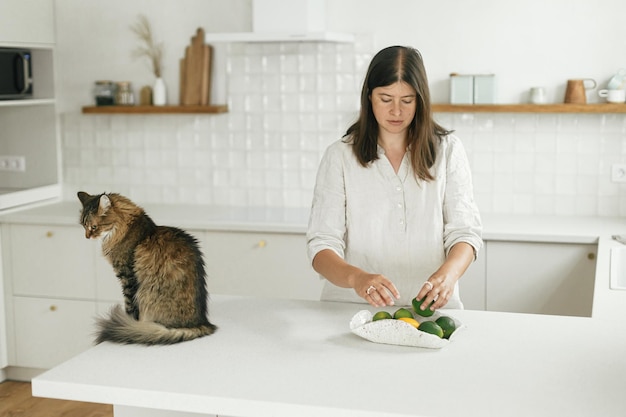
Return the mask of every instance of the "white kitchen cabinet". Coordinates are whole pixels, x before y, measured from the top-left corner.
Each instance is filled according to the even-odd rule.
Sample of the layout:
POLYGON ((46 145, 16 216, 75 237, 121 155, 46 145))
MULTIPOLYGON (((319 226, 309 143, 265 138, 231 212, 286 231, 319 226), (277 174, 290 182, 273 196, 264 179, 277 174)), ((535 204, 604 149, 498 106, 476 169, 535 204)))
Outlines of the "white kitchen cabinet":
POLYGON ((38 201, 59 197, 61 193, 61 171, 59 154, 60 144, 58 132, 58 116, 56 110, 54 82, 54 8, 52 0, 3 0, 0 4, 0 48, 25 48, 32 51, 33 98, 12 100, 0 100, 0 125, 2 129, 0 136, 0 155, 23 156, 25 160, 26 171, 18 172, 4 171, 0 172, 0 210, 38 201))
POLYGON ((486 264, 485 247, 478 254, 477 258, 469 267, 459 282, 459 290, 461 299, 464 305, 465 309, 478 310, 485 310, 486 308, 485 294, 486 282, 486 264))
POLYGON ((0 3, 0 40, 4 42, 23 43, 54 43, 54 5, 52 0, 2 0, 0 3))
POLYGON ((23 367, 48 369, 75 356, 93 345, 94 319, 96 312, 95 302, 84 301, 20 297, 14 297, 13 302, 15 337, 15 360, 11 365, 23 367))
POLYGON ((496 311, 580 316, 591 316, 592 307, 597 245, 583 244, 488 241, 487 246, 487 269, 486 304, 487 310, 496 311))
POLYGON ((82 299, 95 299, 94 247, 85 239, 82 227, 78 226, 47 226, 19 224, 3 225, 8 232, 9 244, 5 245, 6 257, 5 265, 7 276, 12 281, 13 295, 82 299))
POLYGON ((85 239, 82 227, 75 225, 70 226, 6 223, 2 227, 2 246, 3 276, 6 292, 8 364, 13 367, 34 368, 49 368, 73 356, 91 346, 93 341, 94 321, 96 313, 96 297, 95 244, 85 239))
POLYGON ((207 267, 209 292, 217 294, 243 295, 297 299, 319 300, 322 282, 310 265, 306 253, 306 239, 304 234, 255 233, 242 232, 205 232, 200 237, 207 267))

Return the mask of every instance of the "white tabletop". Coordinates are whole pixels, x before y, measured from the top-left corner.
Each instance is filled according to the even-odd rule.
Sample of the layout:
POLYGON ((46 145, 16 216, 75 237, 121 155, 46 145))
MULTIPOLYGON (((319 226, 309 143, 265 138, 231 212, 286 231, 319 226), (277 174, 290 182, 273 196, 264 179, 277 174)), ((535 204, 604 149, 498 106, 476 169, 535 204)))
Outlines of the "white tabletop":
POLYGON ((443 349, 436 350, 370 343, 349 332, 349 321, 361 309, 376 310, 366 305, 325 302, 278 300, 216 296, 210 304, 211 320, 220 327, 214 335, 173 346, 151 347, 101 344, 33 379, 33 393, 37 396, 117 404, 125 406, 233 416, 276 417, 365 416, 525 416, 624 416, 626 411, 626 328, 607 321, 587 318, 454 310, 448 311, 468 327, 459 337, 443 349))

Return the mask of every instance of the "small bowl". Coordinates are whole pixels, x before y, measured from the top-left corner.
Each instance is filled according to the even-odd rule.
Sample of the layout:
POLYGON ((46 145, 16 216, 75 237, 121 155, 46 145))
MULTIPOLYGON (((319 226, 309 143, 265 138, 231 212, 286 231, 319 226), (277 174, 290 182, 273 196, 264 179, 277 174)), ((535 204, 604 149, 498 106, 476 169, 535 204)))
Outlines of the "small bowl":
POLYGON ((433 321, 443 315, 447 315, 454 320, 457 328, 449 339, 444 339, 437 336, 419 330, 404 321, 391 319, 372 321, 373 314, 367 310, 361 310, 354 315, 350 323, 351 332, 371 342, 385 344, 437 349, 445 347, 465 330, 466 326, 454 317, 448 315, 445 311, 438 310, 426 321, 433 321))

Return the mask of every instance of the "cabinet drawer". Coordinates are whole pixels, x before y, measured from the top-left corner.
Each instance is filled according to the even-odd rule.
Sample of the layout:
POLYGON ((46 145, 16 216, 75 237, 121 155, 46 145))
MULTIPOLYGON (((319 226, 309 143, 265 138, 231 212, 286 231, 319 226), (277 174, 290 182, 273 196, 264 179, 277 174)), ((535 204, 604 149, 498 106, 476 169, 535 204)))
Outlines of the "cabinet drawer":
POLYGON ((93 346, 93 334, 95 330, 95 315, 96 311, 95 302, 67 300, 52 300, 24 297, 13 297, 15 340, 11 345, 16 349, 13 356, 16 362, 10 364, 16 366, 48 369, 72 357, 93 346))
POLYGON ((319 300, 322 282, 310 266, 306 253, 306 241, 304 235, 290 234, 224 232, 209 232, 202 234, 201 241, 207 267, 209 292, 219 294, 242 295, 296 299, 304 299, 319 300))
POLYGON ((590 317, 593 299, 597 245, 526 242, 491 242, 487 243, 487 310, 526 313, 581 316, 590 317))
POLYGON ((9 225, 9 233, 10 245, 5 248, 10 255, 6 260, 11 281, 14 295, 68 298, 95 299, 94 241, 84 239, 84 232, 80 226, 68 227, 29 225, 9 225))

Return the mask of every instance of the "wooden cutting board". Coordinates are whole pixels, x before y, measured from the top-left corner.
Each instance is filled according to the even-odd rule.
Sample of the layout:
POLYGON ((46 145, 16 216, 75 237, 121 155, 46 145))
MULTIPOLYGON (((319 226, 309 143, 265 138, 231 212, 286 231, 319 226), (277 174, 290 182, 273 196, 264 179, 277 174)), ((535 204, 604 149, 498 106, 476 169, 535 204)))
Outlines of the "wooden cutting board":
POLYGON ((210 100, 210 95, 212 48, 210 45, 205 44, 205 34, 203 28, 197 28, 196 35, 191 38, 191 44, 185 48, 185 56, 180 62, 180 105, 208 105, 210 100))

